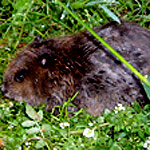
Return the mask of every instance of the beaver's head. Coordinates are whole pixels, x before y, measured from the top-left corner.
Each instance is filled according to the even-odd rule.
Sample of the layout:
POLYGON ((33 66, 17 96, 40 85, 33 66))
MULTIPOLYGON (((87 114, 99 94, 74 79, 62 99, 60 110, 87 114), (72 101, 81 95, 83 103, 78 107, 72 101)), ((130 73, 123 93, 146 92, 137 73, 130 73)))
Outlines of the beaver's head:
POLYGON ((36 40, 25 49, 20 52, 9 64, 4 76, 3 80, 2 91, 6 97, 14 99, 20 101, 24 100, 30 104, 34 105, 38 105, 42 103, 48 103, 48 109, 57 104, 61 104, 76 92, 74 86, 81 82, 78 82, 85 73, 87 63, 85 62, 86 58, 83 57, 84 53, 78 48, 75 47, 78 46, 74 44, 71 37, 67 37, 65 38, 48 40, 44 40, 36 41, 36 40))

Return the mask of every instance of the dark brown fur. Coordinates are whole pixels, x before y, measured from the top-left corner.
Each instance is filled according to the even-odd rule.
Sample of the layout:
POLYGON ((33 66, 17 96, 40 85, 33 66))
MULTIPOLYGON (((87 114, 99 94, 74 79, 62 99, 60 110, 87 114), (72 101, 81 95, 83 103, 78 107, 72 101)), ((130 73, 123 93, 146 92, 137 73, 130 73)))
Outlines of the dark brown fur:
MULTIPOLYGON (((25 49, 21 51, 9 65, 4 77, 2 90, 7 97, 15 99, 19 101, 24 100, 30 104, 34 105, 38 105, 42 103, 46 103, 47 109, 51 109, 55 105, 62 105, 67 99, 75 94, 79 90, 79 94, 73 102, 79 108, 86 107, 89 112, 94 115, 100 115, 105 108, 112 109, 119 103, 127 105, 136 100, 142 105, 146 104, 147 98, 138 78, 123 64, 114 56, 99 42, 87 31, 73 35, 60 38, 45 40, 36 40, 25 49)), ((127 60, 144 75, 150 74, 150 32, 147 30, 133 23, 124 22, 120 25, 116 23, 112 22, 100 27, 95 27, 94 30, 127 60)))

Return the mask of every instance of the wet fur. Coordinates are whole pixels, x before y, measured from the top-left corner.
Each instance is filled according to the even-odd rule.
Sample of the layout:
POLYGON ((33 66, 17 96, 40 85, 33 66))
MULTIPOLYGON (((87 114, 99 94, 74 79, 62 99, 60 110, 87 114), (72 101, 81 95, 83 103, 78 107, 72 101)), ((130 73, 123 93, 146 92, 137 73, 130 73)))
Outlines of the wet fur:
MULTIPOLYGON (((135 75, 100 43, 88 32, 86 31, 73 35, 60 38, 44 40, 37 39, 26 48, 19 53, 14 60, 12 60, 7 69, 4 77, 2 90, 7 97, 15 99, 19 101, 24 100, 30 104, 34 105, 38 105, 42 103, 46 104, 48 111, 55 105, 62 105, 67 99, 75 94, 79 90, 79 94, 73 102, 79 108, 86 107, 89 112, 94 115, 100 115, 105 108, 113 109, 119 102, 125 105, 128 105, 135 100, 139 102, 141 106, 145 105, 148 101, 140 82, 135 75), (14 80, 16 74, 23 73, 25 77, 23 82, 19 83, 14 80), (43 67, 42 63, 46 63, 43 67)), ((114 22, 112 22, 100 27, 95 27, 94 30, 107 42, 116 50, 128 61, 144 75, 150 74, 150 70, 149 66, 150 62, 150 32, 147 30, 133 23, 124 22, 120 25, 114 22)))

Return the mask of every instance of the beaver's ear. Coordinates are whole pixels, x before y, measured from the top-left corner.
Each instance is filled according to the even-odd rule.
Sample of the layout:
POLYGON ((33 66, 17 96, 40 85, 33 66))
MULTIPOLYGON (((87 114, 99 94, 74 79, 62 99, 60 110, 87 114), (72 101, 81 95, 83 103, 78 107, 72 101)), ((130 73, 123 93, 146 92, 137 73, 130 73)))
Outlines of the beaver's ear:
POLYGON ((40 64, 41 67, 46 68, 54 66, 54 61, 51 55, 47 53, 43 53, 39 58, 39 60, 38 60, 40 64))
POLYGON ((43 41, 41 36, 37 36, 34 40, 29 46, 29 47, 34 48, 38 48, 43 45, 43 41))

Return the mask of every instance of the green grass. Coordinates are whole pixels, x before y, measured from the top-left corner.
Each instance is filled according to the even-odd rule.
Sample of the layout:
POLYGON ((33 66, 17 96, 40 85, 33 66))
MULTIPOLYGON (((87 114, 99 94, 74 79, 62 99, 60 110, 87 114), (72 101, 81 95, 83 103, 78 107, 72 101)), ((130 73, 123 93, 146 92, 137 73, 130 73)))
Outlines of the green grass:
MULTIPOLYGON (((117 113, 106 110, 102 116, 98 117, 94 117, 87 114, 85 110, 81 110, 71 117, 68 116, 66 108, 69 104, 67 102, 59 108, 61 115, 55 116, 50 112, 45 112, 45 106, 35 107, 35 111, 24 103, 20 104, 17 102, 8 100, 3 97, 2 93, 0 93, 0 149, 9 150, 19 150, 21 147, 25 150, 42 149, 70 149, 76 150, 77 149, 100 150, 98 149, 107 150, 105 149, 118 150, 123 149, 127 150, 134 149, 139 150, 144 149, 143 146, 150 135, 150 106, 147 105, 144 109, 141 109, 137 103, 134 103, 132 107, 127 107, 117 113), (85 128, 93 129, 96 136, 89 138, 85 137, 83 134, 85 128), (59 124, 63 122, 69 122, 69 127, 62 129, 59 124), (93 126, 89 126, 89 123, 93 123, 93 126), (28 121, 28 126, 26 125, 26 121, 28 121)), ((44 39, 76 33, 84 28, 69 15, 58 5, 54 1, 42 0, 1 0, 0 5, 0 74, 0 84, 2 84, 2 80, 5 68, 10 60, 14 55, 16 51, 21 49, 31 42, 36 36, 41 35, 44 39)), ((122 19, 133 21, 141 25, 150 29, 150 2, 146 0, 138 1, 130 0, 126 1, 122 0, 116 0, 115 3, 108 3, 104 2, 100 3, 100 1, 83 0, 75 1, 72 0, 68 1, 62 1, 74 12, 90 27, 98 26, 104 24, 110 20, 115 19, 100 7, 103 4, 117 16, 122 19)))

